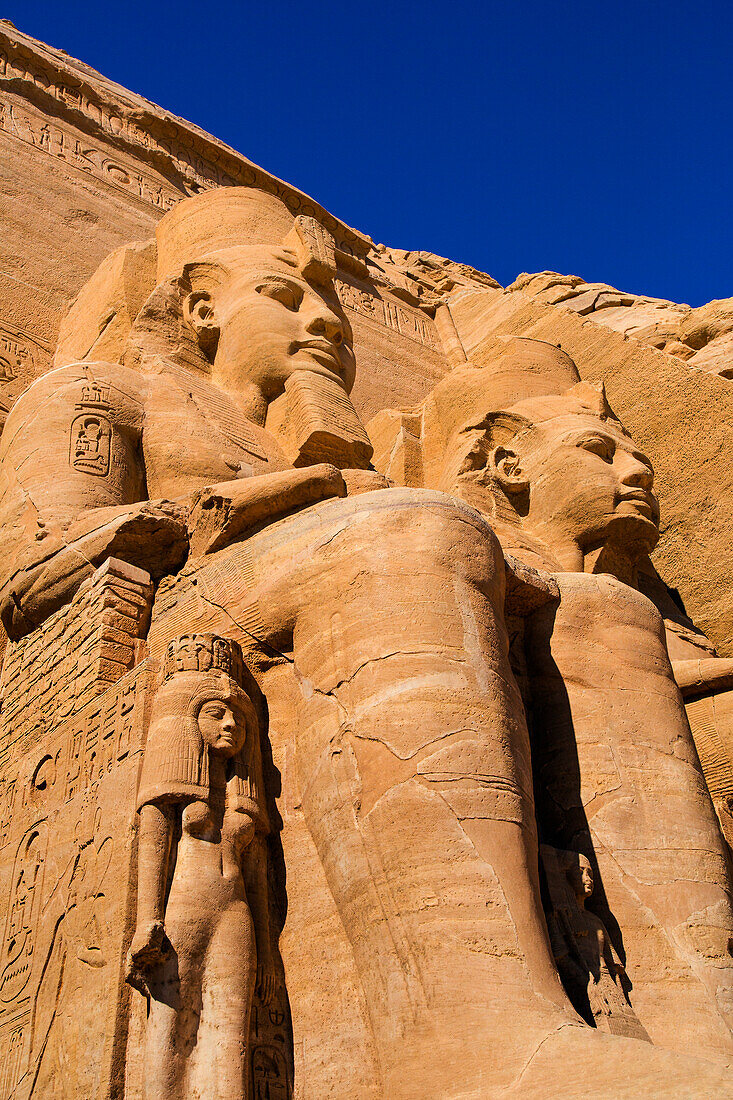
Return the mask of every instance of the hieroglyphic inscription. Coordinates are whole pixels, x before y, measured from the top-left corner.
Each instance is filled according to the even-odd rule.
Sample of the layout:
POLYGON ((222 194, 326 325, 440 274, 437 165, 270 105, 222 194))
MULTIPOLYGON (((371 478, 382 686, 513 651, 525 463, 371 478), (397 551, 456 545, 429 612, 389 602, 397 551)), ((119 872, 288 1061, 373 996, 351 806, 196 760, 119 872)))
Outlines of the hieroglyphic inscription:
POLYGON ((172 208, 187 193, 165 188, 152 176, 141 170, 139 164, 128 160, 121 153, 114 159, 82 135, 56 122, 50 123, 41 114, 26 106, 21 107, 3 98, 0 102, 0 129, 24 142, 66 162, 71 166, 151 204, 164 212, 172 208))
POLYGON ((94 383, 84 386, 81 400, 75 407, 79 414, 74 419, 71 426, 70 451, 69 461, 73 467, 94 476, 106 477, 109 472, 112 432, 112 424, 110 418, 109 387, 94 383))
POLYGON ((0 1003, 5 1004, 18 1001, 30 980, 35 930, 43 894, 42 884, 47 842, 47 830, 44 822, 29 830, 20 842, 12 872, 11 889, 0 961, 0 1003))
POLYGON ((127 783, 136 768, 133 759, 142 749, 145 710, 155 672, 145 660, 59 726, 16 767, 14 860, 0 951, 0 1097, 15 1095, 22 1097, 46 1096, 50 1079, 74 1080, 74 1096, 89 1096, 88 1085, 98 1071, 75 1060, 80 1034, 109 991, 111 1019, 117 1003, 116 976, 103 970, 119 949, 121 907, 110 906, 110 876, 114 874, 114 855, 127 850, 131 834, 114 828, 109 815, 115 808, 103 791, 115 789, 120 780, 114 771, 126 768, 127 783), (70 844, 50 846, 46 838, 74 835, 70 844))
POLYGON ((293 1088, 292 1028, 284 988, 278 988, 271 1002, 265 1006, 256 995, 253 1003, 250 1030, 251 1055, 250 1100, 291 1100, 293 1088))
POLYGON ((51 355, 49 347, 5 321, 0 321, 0 408, 4 407, 6 411, 21 389, 44 371, 50 362, 51 355))
POLYGON ((63 158, 97 175, 165 211, 185 196, 220 186, 256 186, 279 196, 293 213, 319 218, 333 232, 339 249, 348 255, 365 255, 369 241, 343 225, 311 201, 204 133, 150 107, 142 99, 134 111, 91 82, 46 57, 30 56, 28 47, 18 48, 6 28, 0 28, 0 86, 35 102, 46 99, 48 105, 30 130, 26 127, 24 140, 49 153, 63 158), (55 122, 58 114, 66 114, 82 130, 107 139, 118 148, 123 143, 133 158, 127 165, 118 157, 111 159, 98 146, 55 122), (180 180, 180 191, 165 191, 140 168, 140 161, 158 162, 163 173, 180 180))
POLYGON ((0 782, 0 847, 4 846, 8 839, 11 824, 13 819, 18 785, 17 775, 9 775, 4 769, 0 782))
MULTIPOLYGON (((109 559, 80 589, 69 606, 50 616, 43 625, 19 641, 8 643, 0 683, 3 710, 0 714, 0 773, 5 777, 11 774, 11 762, 18 755, 24 739, 35 729, 50 730, 76 713, 91 699, 105 691, 135 665, 137 642, 147 628, 152 598, 152 587, 146 574, 115 559, 109 559)), ((10 812, 8 802, 15 792, 0 789, 0 827, 10 812)))
POLYGON ((64 789, 63 800, 67 802, 81 790, 88 791, 95 789, 104 777, 138 747, 135 739, 137 727, 135 710, 141 688, 139 677, 127 676, 119 683, 114 691, 108 691, 87 705, 72 725, 66 740, 68 754, 63 772, 64 789))
MULTIPOLYGON (((89 86, 85 86, 70 73, 63 75, 36 58, 31 62, 9 44, 0 51, 0 81, 13 90, 19 82, 29 84, 52 97, 60 104, 77 112, 101 131, 116 139, 124 138, 126 142, 148 152, 161 152, 172 160, 177 170, 200 186, 192 190, 202 190, 208 187, 231 186, 238 182, 254 182, 254 172, 251 180, 234 180, 218 166, 197 155, 180 142, 167 141, 152 133, 136 119, 121 111, 119 105, 109 101, 89 86)), ((54 139, 51 126, 44 143, 37 143, 51 152, 54 139)))
POLYGON ((29 1014, 27 1008, 20 1016, 6 1022, 0 1023, 0 1096, 8 1097, 12 1095, 21 1075, 25 1038, 25 1030, 29 1014))
POLYGON ((45 914, 37 935, 33 976, 34 1002, 24 1051, 22 1087, 17 1100, 25 1100, 58 1095, 57 1081, 63 1081, 63 1096, 86 1097, 101 1095, 96 1088, 99 1080, 99 1056, 103 1054, 108 1026, 115 1019, 112 1006, 117 999, 116 981, 109 968, 119 946, 119 909, 114 903, 115 857, 124 859, 125 841, 118 833, 114 840, 104 822, 104 810, 95 798, 80 797, 73 812, 77 820, 73 843, 62 846, 66 859, 57 862, 56 873, 47 877, 45 914), (97 1021, 106 1017, 107 1024, 99 1027, 95 1049, 81 1058, 78 1053, 88 1041, 97 1021))
POLYGON ((433 321, 425 313, 404 303, 381 297, 353 284, 336 279, 335 285, 340 302, 344 307, 399 333, 403 336, 433 349, 439 349, 440 345, 433 321))
POLYGON ((9 841, 13 820, 35 806, 48 810, 65 804, 81 793, 94 792, 105 777, 141 747, 141 715, 150 670, 143 663, 105 691, 94 697, 49 733, 35 755, 31 754, 21 763, 15 758, 4 765, 0 788, 0 849, 9 841))
POLYGON ((38 923, 43 902, 43 885, 48 837, 47 825, 42 820, 27 830, 18 844, 11 877, 2 944, 0 948, 0 1096, 11 1096, 21 1077, 24 1062, 27 1028, 30 1017, 32 988, 30 982, 34 960, 34 951, 38 923))
POLYGON ((286 1063, 281 1051, 275 1047, 265 1046, 259 1046, 253 1049, 252 1058, 252 1073, 254 1100, 289 1100, 288 1076, 286 1063))
POLYGON ((34 374, 35 360, 32 345, 22 339, 19 335, 0 327, 0 382, 7 382, 15 380, 21 372, 25 372, 30 375, 34 374))

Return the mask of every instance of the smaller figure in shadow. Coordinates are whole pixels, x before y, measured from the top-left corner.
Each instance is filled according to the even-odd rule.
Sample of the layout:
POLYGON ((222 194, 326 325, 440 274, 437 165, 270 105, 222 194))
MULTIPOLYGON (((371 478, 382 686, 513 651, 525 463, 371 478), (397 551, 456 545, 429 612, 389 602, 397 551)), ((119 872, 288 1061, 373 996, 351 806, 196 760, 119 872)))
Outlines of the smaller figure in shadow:
POLYGON ((145 1100, 247 1100, 250 1014, 255 989, 262 1004, 271 1000, 275 982, 268 917, 266 838, 268 826, 263 789, 259 722, 252 692, 242 688, 247 674, 237 643, 211 634, 187 634, 169 643, 161 684, 155 696, 138 791, 139 830, 137 926, 128 956, 127 981, 147 997, 145 1100))
POLYGON ((541 845, 541 856, 549 898, 548 926, 551 944, 562 982, 576 1010, 590 1023, 613 1034, 651 1041, 628 1001, 622 982, 625 969, 600 918, 585 906, 594 889, 594 877, 590 861, 582 853, 541 845))

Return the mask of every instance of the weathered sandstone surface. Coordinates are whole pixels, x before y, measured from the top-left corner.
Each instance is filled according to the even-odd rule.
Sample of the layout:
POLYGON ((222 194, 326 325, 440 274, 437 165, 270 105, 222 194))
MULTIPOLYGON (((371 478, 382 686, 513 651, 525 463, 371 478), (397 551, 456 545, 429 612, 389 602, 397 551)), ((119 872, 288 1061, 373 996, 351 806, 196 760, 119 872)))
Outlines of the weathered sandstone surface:
POLYGON ((548 272, 521 276, 509 288, 458 261, 379 245, 214 138, 0 21, 0 622, 0 1100, 382 1100, 724 1096, 733 1093, 733 550, 733 481, 728 454, 733 411, 733 299, 691 308, 548 272))

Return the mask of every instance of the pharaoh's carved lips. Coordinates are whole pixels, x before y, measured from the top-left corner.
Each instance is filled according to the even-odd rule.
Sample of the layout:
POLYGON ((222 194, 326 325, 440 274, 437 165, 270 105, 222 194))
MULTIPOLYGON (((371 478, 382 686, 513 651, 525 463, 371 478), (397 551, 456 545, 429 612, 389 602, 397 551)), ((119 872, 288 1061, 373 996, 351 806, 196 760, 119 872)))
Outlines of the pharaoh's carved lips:
POLYGON ((617 501, 617 507, 625 505, 654 522, 658 522, 659 516, 659 510, 658 503, 655 497, 652 493, 641 490, 634 490, 622 494, 618 494, 617 501))
POLYGON ((316 340, 299 342, 293 345, 293 352, 306 351, 320 364, 337 373, 341 373, 342 365, 337 345, 327 340, 316 340))

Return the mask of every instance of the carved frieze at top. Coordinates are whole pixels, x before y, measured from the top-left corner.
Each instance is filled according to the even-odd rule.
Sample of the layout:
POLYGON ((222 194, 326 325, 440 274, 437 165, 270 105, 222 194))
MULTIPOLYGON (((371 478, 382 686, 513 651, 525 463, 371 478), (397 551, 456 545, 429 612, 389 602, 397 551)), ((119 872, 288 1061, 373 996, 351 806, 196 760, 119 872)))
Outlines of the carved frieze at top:
MULTIPOLYGON (((347 254, 364 257, 373 243, 367 236, 345 225, 305 194, 268 173, 231 148, 196 127, 109 80, 89 67, 17 31, 8 22, 0 22, 0 90, 17 94, 50 117, 61 120, 150 165, 168 177, 183 198, 215 187, 236 185, 255 186, 278 196, 294 214, 318 218, 334 235, 338 247, 347 254)), ((51 142, 37 142, 51 152, 51 142)))
POLYGON ((497 281, 471 268, 425 252, 406 252, 375 244, 368 236, 346 225, 298 189, 278 179, 204 131, 103 77, 97 71, 19 32, 6 22, 0 22, 0 93, 10 93, 31 109, 0 97, 0 128, 16 137, 91 174, 166 212, 182 198, 221 186, 254 186, 279 197, 293 214, 316 219, 332 233, 340 253, 338 266, 349 272, 349 258, 356 260, 350 274, 366 275, 364 263, 368 258, 370 280, 384 287, 410 305, 421 307, 431 315, 440 297, 459 286, 499 288, 497 281), (162 189, 158 179, 139 171, 145 163, 168 180, 171 187, 162 189), (74 135, 79 129, 98 145, 80 146, 74 135), (120 153, 119 161, 108 157, 110 147, 120 153))

